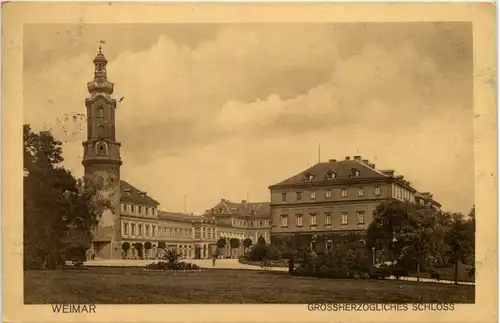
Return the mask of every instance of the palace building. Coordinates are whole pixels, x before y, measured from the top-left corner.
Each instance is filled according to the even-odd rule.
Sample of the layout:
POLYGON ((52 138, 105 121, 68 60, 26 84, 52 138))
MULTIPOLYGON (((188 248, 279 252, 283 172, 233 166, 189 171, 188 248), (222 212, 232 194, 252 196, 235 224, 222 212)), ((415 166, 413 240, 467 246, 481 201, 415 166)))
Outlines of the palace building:
POLYGON ((154 259, 162 256, 163 250, 170 248, 180 251, 185 258, 210 258, 214 252, 217 240, 223 238, 227 241, 224 255, 241 255, 244 238, 251 238, 255 243, 260 236, 268 240, 270 235, 270 220, 269 203, 232 203, 223 199, 212 210, 201 216, 163 211, 159 209, 160 203, 146 193, 120 178, 120 171, 122 164, 120 153, 121 143, 115 139, 116 123, 115 115, 117 106, 116 101, 112 96, 114 89, 114 84, 108 81, 106 68, 108 62, 99 45, 99 51, 94 60, 94 79, 86 84, 90 95, 85 101, 87 112, 87 139, 83 144, 84 152, 83 163, 86 183, 92 182, 97 189, 96 194, 109 202, 104 211, 98 224, 94 229, 94 237, 88 257, 94 259, 154 259), (242 246, 232 253, 229 242, 232 238, 237 238, 242 246))
POLYGON ((347 157, 343 160, 332 159, 327 162, 321 162, 283 181, 269 187, 271 195, 271 210, 272 218, 271 239, 274 243, 291 238, 299 244, 312 245, 312 241, 319 235, 326 237, 327 247, 336 239, 347 237, 363 243, 363 235, 371 221, 373 212, 382 201, 389 199, 414 202, 434 205, 437 209, 441 205, 433 199, 431 193, 420 193, 402 176, 396 176, 394 170, 378 170, 375 165, 359 156, 347 157))
POLYGON ((249 202, 243 199, 240 203, 232 202, 226 199, 221 199, 213 208, 207 211, 204 216, 208 219, 213 219, 217 224, 217 228, 221 238, 225 238, 226 242, 224 255, 236 258, 242 255, 244 251, 243 241, 248 238, 252 240, 252 244, 256 244, 260 236, 269 242, 270 241, 271 221, 270 204, 267 202, 249 202), (230 244, 231 239, 238 239, 240 242, 240 247, 231 251, 230 244))

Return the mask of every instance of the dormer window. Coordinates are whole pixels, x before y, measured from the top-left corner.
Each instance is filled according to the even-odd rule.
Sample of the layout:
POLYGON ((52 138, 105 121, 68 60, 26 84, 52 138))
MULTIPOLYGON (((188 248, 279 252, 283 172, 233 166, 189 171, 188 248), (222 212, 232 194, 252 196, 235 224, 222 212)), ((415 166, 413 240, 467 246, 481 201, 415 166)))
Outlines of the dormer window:
POLYGON ((353 169, 355 168, 351 169, 351 172, 350 177, 353 178, 359 177, 360 173, 361 172, 357 169, 353 169))
POLYGON ((304 175, 304 180, 308 182, 310 182, 314 179, 314 175, 310 173, 308 173, 304 175))
POLYGON ((326 177, 327 180, 332 180, 336 178, 336 173, 332 171, 328 171, 326 177))

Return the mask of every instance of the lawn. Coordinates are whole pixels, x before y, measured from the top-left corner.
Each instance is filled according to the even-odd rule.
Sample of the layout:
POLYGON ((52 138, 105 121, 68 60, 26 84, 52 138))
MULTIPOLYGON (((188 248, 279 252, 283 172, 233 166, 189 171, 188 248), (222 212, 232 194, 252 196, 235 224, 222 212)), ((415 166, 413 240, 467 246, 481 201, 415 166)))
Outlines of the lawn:
POLYGON ((259 303, 281 303, 368 302, 372 303, 389 302, 399 303, 414 302, 439 303, 474 303, 475 286, 409 282, 389 280, 371 280, 323 279, 299 277, 293 277, 284 272, 214 269, 207 269, 197 272, 174 273, 146 271, 140 268, 100 268, 97 267, 79 270, 24 271, 24 291, 25 304, 45 304, 50 303, 63 304, 129 304, 236 303, 242 304, 259 303))

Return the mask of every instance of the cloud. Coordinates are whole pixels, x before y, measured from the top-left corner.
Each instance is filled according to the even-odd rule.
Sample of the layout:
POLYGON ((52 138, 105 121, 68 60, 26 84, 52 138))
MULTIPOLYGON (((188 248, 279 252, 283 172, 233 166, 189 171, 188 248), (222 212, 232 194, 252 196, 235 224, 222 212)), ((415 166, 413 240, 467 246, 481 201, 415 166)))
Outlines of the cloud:
MULTIPOLYGON (((117 139, 122 142, 123 175, 131 182, 149 192, 167 206, 177 210, 183 210, 183 193, 188 194, 192 209, 203 210, 222 197, 244 199, 248 189, 251 199, 268 199, 267 186, 298 172, 317 159, 317 142, 333 158, 360 153, 368 158, 377 158, 386 168, 395 167, 425 190, 432 190, 442 201, 462 210, 472 204, 473 180, 471 70, 467 69, 470 59, 466 54, 467 37, 443 41, 455 29, 429 25, 397 28, 384 26, 374 26, 367 29, 358 25, 297 25, 246 25, 220 26, 206 39, 199 38, 194 46, 180 40, 183 32, 174 37, 164 34, 147 46, 119 49, 107 44, 115 54, 108 64, 109 80, 115 83, 115 98, 125 97, 117 109, 117 139), (465 172, 464 176, 456 177, 457 171, 465 172)), ((25 71, 24 98, 25 121, 36 127, 51 127, 56 136, 65 141, 64 149, 67 165, 81 175, 81 156, 86 127, 84 120, 73 120, 70 116, 85 112, 86 83, 93 76, 92 53, 88 52, 63 60, 51 59, 41 68, 25 71)), ((34 55, 33 61, 43 61, 34 55)))

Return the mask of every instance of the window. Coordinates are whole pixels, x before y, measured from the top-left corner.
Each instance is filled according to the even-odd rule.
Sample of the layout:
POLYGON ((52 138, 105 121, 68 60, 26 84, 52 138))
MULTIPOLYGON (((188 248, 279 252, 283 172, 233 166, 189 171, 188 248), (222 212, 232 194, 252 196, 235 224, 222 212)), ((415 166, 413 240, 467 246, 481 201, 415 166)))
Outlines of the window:
POLYGON ((364 194, 363 188, 358 188, 358 196, 363 196, 364 194))
POLYGON ((305 173, 304 179, 309 182, 310 182, 314 179, 314 175, 309 173, 307 173, 306 175, 305 173))
POLYGON ((206 231, 204 227, 202 229, 202 239, 206 239, 206 231))
POLYGON ((330 198, 332 197, 332 191, 331 190, 327 190, 325 196, 328 200, 330 198))
POLYGON ((332 223, 332 214, 330 212, 326 212, 328 213, 325 213, 325 225, 331 225, 332 223))
POLYGON ((341 224, 343 225, 347 225, 348 223, 348 213, 346 212, 342 212, 340 213, 341 217, 341 224))
POLYGON ((145 225, 145 232, 146 230, 145 235, 146 236, 150 236, 150 228, 148 224, 146 227, 145 225))
POLYGON ((317 225, 317 218, 315 213, 310 213, 310 225, 317 225))
POLYGON ((374 191, 375 195, 379 196, 381 194, 380 189, 380 187, 375 187, 375 193, 374 191))
POLYGON ((136 234, 136 228, 135 224, 131 224, 131 234, 134 235, 136 234))
POLYGON ((332 240, 327 240, 326 243, 326 248, 328 252, 331 252, 333 245, 332 240))
POLYGON ((288 227, 288 215, 281 215, 281 227, 288 227))
POLYGON ((141 208, 142 210, 141 206, 138 206, 138 214, 141 214, 141 208))
POLYGON ((314 191, 310 193, 310 195, 311 199, 315 199, 316 197, 316 191, 315 193, 314 191))
POLYGON ((131 205, 131 212, 134 213, 134 205, 131 205))
POLYGON ((302 216, 301 214, 297 214, 296 217, 296 226, 298 227, 302 227, 303 225, 302 216))
POLYGON ((121 208, 122 212, 126 212, 126 205, 125 204, 121 204, 121 208))
POLYGON ((357 214, 357 223, 360 224, 364 224, 365 222, 365 216, 364 218, 365 212, 363 211, 358 211, 357 214))
POLYGON ((360 173, 360 171, 356 169, 351 169, 351 172, 350 177, 353 178, 359 177, 360 173))
POLYGON ((262 227, 263 225, 263 221, 259 221, 259 226, 262 227))
POLYGON ((328 179, 326 180, 331 180, 335 179, 336 175, 336 173, 332 171, 329 171, 327 174, 326 178, 328 179))
POLYGON ((107 144, 104 142, 100 142, 96 144, 96 151, 98 155, 106 155, 107 153, 107 144))
POLYGON ((176 229, 174 229, 174 236, 178 236, 178 230, 176 229))
POLYGON ((143 232, 143 227, 144 226, 140 225, 138 227, 139 230, 138 235, 141 236, 142 236, 143 232))
POLYGON ((124 234, 127 235, 129 234, 129 225, 127 222, 124 226, 124 234))
POLYGON ((302 192, 296 192, 296 199, 298 200, 302 200, 302 192))
POLYGON ((104 108, 101 104, 97 109, 97 118, 104 118, 104 108))
POLYGON ((282 201, 286 201, 286 193, 284 192, 282 193, 281 194, 281 199, 282 201))
POLYGON ((341 192, 341 196, 343 197, 347 197, 347 189, 342 189, 341 192))

